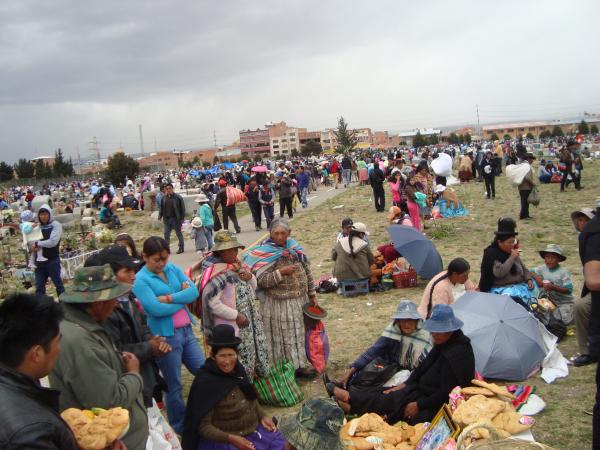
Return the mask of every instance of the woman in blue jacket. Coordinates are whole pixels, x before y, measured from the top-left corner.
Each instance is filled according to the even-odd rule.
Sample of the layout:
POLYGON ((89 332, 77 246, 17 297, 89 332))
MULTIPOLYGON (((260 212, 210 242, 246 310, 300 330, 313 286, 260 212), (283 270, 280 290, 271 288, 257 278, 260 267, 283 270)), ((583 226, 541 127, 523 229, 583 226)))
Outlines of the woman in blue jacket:
POLYGON ((176 433, 182 434, 185 409, 185 405, 182 397, 181 364, 183 363, 193 376, 204 363, 205 358, 192 330, 193 319, 186 306, 198 298, 199 293, 195 285, 176 265, 169 263, 170 249, 166 241, 160 237, 152 236, 144 242, 142 255, 146 265, 136 275, 133 292, 140 301, 148 317, 148 324, 153 334, 165 337, 168 344, 172 347, 172 351, 164 356, 155 359, 167 384, 166 405, 169 420, 176 433))

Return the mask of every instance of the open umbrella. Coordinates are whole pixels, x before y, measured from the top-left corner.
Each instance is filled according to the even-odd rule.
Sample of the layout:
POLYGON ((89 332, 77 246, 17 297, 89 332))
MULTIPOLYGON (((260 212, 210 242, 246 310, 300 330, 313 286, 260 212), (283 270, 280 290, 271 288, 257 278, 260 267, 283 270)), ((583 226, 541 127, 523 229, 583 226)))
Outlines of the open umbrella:
POLYGON ((414 267, 416 271, 422 278, 431 279, 443 270, 442 259, 434 245, 428 238, 414 228, 403 225, 391 225, 387 230, 396 250, 414 267))
POLYGON ((252 172, 259 173, 266 173, 268 170, 266 166, 262 166, 262 165, 260 166, 256 166, 251 169, 252 172))
POLYGON ((540 367, 546 355, 545 347, 540 329, 540 323, 527 311, 508 296, 479 292, 470 291, 459 298, 452 306, 457 317, 461 319, 464 323, 462 330, 471 340, 475 356, 476 370, 486 378, 509 380, 524 380, 536 369, 540 367))

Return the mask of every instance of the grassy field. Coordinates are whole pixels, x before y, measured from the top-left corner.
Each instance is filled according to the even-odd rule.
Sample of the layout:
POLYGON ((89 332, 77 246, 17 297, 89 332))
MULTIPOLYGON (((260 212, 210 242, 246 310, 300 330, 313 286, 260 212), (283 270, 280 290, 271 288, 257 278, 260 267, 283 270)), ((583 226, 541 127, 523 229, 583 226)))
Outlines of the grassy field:
MULTIPOLYGON (((397 303, 405 297, 419 304, 426 281, 419 280, 419 287, 372 294, 351 298, 344 298, 334 294, 320 295, 319 301, 329 313, 325 323, 331 345, 329 367, 329 374, 337 375, 380 335, 397 303)), ((498 178, 496 200, 486 200, 483 183, 472 182, 455 187, 459 197, 470 213, 468 217, 442 220, 442 227, 431 227, 426 231, 431 235, 446 265, 453 257, 465 257, 472 265, 471 280, 476 282, 479 278, 479 269, 483 249, 491 242, 498 218, 503 216, 518 217, 519 199, 517 190, 503 176, 498 178)), ((568 258, 564 264, 574 275, 575 292, 580 292, 582 282, 581 271, 577 249, 577 236, 570 219, 570 212, 580 207, 591 206, 598 195, 600 182, 600 165, 588 164, 583 173, 584 190, 578 192, 572 188, 561 194, 557 184, 541 186, 542 203, 531 211, 534 220, 517 223, 524 261, 530 268, 543 263, 538 253, 548 243, 560 243, 568 258)), ((591 417, 584 412, 592 409, 594 394, 594 366, 575 368, 571 366, 570 377, 547 384, 536 375, 524 383, 536 386, 537 392, 547 403, 547 409, 536 417, 538 421, 533 430, 536 439, 558 449, 579 449, 591 447, 591 417)), ((292 222, 292 234, 305 248, 310 258, 315 278, 332 272, 333 263, 329 256, 343 217, 366 223, 371 233, 370 240, 372 248, 388 241, 386 214, 375 212, 369 187, 357 187, 348 190, 315 209, 314 213, 299 217, 292 222)), ((302 382, 302 388, 306 396, 325 394, 321 380, 302 382)), ((567 358, 577 353, 576 338, 572 335, 560 343, 560 349, 567 358)))

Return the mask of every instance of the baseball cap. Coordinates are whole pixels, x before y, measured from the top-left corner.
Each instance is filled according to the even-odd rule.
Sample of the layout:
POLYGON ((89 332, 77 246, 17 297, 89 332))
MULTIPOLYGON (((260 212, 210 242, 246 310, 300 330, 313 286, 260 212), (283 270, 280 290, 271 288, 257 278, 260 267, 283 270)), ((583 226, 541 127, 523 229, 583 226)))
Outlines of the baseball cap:
POLYGON ((110 246, 103 249, 99 252, 97 256, 99 261, 103 264, 116 264, 123 267, 131 269, 139 269, 140 261, 130 256, 125 247, 115 244, 110 246))

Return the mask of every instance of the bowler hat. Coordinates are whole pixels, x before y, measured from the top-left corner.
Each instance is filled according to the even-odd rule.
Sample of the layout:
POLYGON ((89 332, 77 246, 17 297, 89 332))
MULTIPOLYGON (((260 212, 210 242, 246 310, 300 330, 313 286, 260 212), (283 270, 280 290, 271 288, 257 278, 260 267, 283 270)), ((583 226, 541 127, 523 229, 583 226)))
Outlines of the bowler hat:
POLYGON ((402 319, 412 319, 419 320, 423 317, 418 313, 417 308, 415 303, 409 300, 402 300, 398 305, 395 312, 391 315, 391 319, 397 320, 402 319))
POLYGON ((423 327, 427 331, 435 333, 442 333, 459 330, 465 323, 456 317, 453 310, 449 305, 443 304, 439 304, 434 306, 431 312, 431 316, 424 322, 423 327))
POLYGON ((344 413, 337 403, 329 399, 314 397, 305 402, 297 414, 284 415, 279 418, 278 425, 279 430, 289 443, 297 449, 308 450, 344 450, 345 448, 340 438, 339 434, 344 422, 344 413))
POLYGON ((126 294, 131 291, 131 285, 118 282, 115 277, 110 265, 106 264, 102 266, 84 267, 79 269, 74 273, 73 286, 59 296, 59 300, 64 303, 90 303, 113 300, 126 294))
POLYGON ((516 222, 511 218, 500 218, 497 224, 497 230, 495 233, 496 237, 506 237, 515 236, 519 233, 515 231, 516 227, 516 222))
POLYGON ((538 252, 543 259, 547 253, 552 253, 558 256, 558 257, 561 262, 566 260, 566 256, 564 256, 562 249, 559 245, 555 244, 548 244, 544 250, 538 252))
POLYGON ((242 341, 239 337, 235 336, 235 330, 231 325, 227 324, 220 324, 213 327, 211 332, 207 339, 207 343, 212 347, 230 347, 237 348, 242 341))

